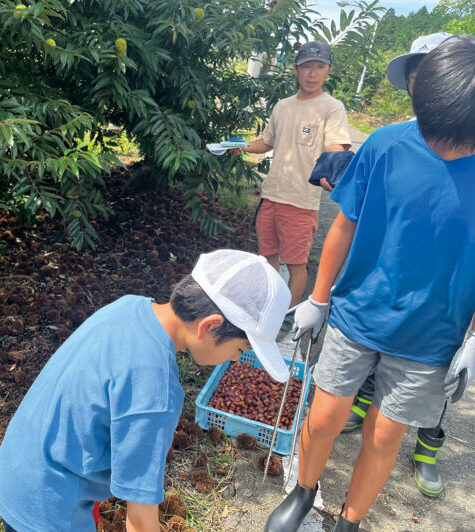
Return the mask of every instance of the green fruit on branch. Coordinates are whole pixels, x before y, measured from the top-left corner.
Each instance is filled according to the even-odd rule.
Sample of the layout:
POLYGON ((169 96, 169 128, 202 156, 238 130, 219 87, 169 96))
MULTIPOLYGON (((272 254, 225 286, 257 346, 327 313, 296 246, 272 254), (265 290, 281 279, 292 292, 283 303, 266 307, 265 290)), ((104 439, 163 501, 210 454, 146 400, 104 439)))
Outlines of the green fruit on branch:
POLYGON ((126 56, 127 48, 127 44, 126 40, 122 38, 118 38, 115 42, 115 46, 117 53, 118 57, 122 58, 126 56))
POLYGON ((189 100, 187 103, 187 105, 189 109, 193 109, 196 108, 196 101, 194 100, 189 100))
POLYGON ((195 12, 197 20, 199 20, 199 21, 203 19, 205 15, 204 9, 202 8, 195 8, 195 12))
POLYGON ((50 38, 45 41, 48 46, 52 47, 56 47, 56 43, 54 39, 50 38))
POLYGON ((18 19, 21 15, 23 10, 24 10, 28 7, 23 4, 18 4, 13 12, 13 16, 18 19))
POLYGON ((81 211, 77 210, 73 210, 75 211, 72 211, 72 215, 76 218, 81 218, 82 214, 81 211))

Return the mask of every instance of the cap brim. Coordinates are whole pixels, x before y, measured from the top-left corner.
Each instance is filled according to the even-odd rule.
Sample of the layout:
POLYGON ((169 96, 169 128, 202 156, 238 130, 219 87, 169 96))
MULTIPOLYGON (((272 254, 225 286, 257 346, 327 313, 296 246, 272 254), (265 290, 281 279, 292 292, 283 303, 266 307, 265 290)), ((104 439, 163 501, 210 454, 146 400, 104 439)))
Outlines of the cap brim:
POLYGON ((331 62, 329 59, 323 58, 319 56, 320 57, 311 57, 305 58, 295 62, 295 65, 298 66, 306 62, 313 61, 320 61, 325 63, 331 66, 331 62))
POLYGON ((390 61, 387 67, 386 74, 387 72, 387 77, 390 83, 397 88, 405 90, 407 89, 406 74, 406 65, 410 58, 420 55, 426 55, 423 53, 408 53, 396 57, 390 61))
POLYGON ((275 381, 282 382, 288 381, 289 376, 289 370, 281 354, 278 346, 275 341, 271 342, 265 341, 248 334, 247 337, 256 355, 264 368, 275 381))

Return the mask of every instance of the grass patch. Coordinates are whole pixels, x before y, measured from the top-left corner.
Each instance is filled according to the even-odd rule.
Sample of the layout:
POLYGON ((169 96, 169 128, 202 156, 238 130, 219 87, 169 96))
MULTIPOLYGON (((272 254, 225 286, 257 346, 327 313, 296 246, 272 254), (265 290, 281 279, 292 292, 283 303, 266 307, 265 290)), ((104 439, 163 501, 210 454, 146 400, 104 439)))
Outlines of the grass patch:
POLYGON ((348 115, 348 121, 350 125, 367 134, 370 134, 378 128, 373 125, 370 125, 368 117, 360 113, 352 113, 348 115))
POLYGON ((244 187, 238 190, 231 190, 224 187, 220 187, 217 196, 218 204, 224 208, 229 209, 235 212, 239 212, 243 210, 247 207, 248 203, 248 194, 247 189, 248 188, 244 187))
POLYGON ((386 125, 395 123, 399 123, 404 122, 410 119, 410 116, 405 116, 398 119, 393 118, 389 118, 381 116, 371 115, 367 113, 353 112, 348 112, 348 120, 351 125, 356 128, 365 133, 370 134, 377 129, 386 125))
POLYGON ((177 357, 177 362, 179 373, 179 380, 185 392, 184 404, 182 412, 182 415, 188 419, 194 419, 195 415, 195 401, 200 392, 214 369, 214 367, 204 366, 198 366, 194 361, 190 353, 186 352, 187 353, 179 353, 177 357))

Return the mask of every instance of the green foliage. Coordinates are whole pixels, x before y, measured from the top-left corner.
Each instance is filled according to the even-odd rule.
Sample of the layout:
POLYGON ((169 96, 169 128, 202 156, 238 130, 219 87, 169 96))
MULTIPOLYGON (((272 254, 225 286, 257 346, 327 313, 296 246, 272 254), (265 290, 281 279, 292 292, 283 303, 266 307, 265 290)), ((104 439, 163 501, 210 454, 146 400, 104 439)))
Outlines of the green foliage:
POLYGON ((460 19, 454 19, 445 24, 444 29, 448 32, 454 34, 460 34, 475 35, 475 19, 473 15, 468 15, 460 19))
MULTIPOLYGON (((239 158, 212 156, 205 148, 206 143, 226 138, 240 129, 261 131, 276 101, 294 92, 296 85, 290 68, 294 57, 292 43, 318 37, 318 30, 335 37, 342 47, 363 39, 367 22, 362 15, 341 15, 339 31, 333 23, 327 31, 304 0, 280 0, 269 9, 266 0, 211 0, 203 4, 197 0, 81 0, 30 0, 21 7, 11 0, 4 0, 0 7, 2 38, 0 45, 0 200, 5 208, 25 210, 32 215, 39 209, 46 209, 51 216, 61 215, 74 245, 79 248, 85 243, 92 246, 96 235, 92 221, 108 215, 101 191, 108 184, 101 177, 114 157, 109 135, 100 125, 114 124, 136 140, 148 164, 156 166, 157 186, 181 185, 188 197, 193 215, 210 234, 218 230, 220 222, 209 217, 197 199, 197 189, 212 197, 225 187, 238 198, 247 183, 258 180, 257 167, 239 158), (278 54, 285 60, 255 80, 245 73, 242 65, 252 55, 261 53, 270 58, 278 54)), ((375 17, 377 2, 363 3, 366 16, 375 17)))
POLYGON ((320 39, 329 43, 332 47, 334 59, 331 73, 326 84, 326 89, 334 96, 344 102, 347 108, 358 108, 361 104, 355 96, 359 78, 365 63, 376 50, 371 45, 373 37, 375 24, 379 22, 386 9, 380 5, 377 0, 370 2, 362 1, 352 4, 356 9, 347 10, 342 9, 340 13, 339 22, 333 21, 328 25, 322 26, 319 31, 320 39))
MULTIPOLYGON (((411 101, 407 93, 392 86, 387 79, 383 79, 380 84, 374 92, 369 105, 366 106, 365 111, 374 116, 381 116, 389 120, 394 121, 408 120, 413 115, 411 101)), ((364 91, 362 97, 365 98, 364 91)))
POLYGON ((457 17, 462 18, 468 15, 473 15, 475 12, 475 0, 440 0, 440 1, 436 9, 449 15, 457 17))

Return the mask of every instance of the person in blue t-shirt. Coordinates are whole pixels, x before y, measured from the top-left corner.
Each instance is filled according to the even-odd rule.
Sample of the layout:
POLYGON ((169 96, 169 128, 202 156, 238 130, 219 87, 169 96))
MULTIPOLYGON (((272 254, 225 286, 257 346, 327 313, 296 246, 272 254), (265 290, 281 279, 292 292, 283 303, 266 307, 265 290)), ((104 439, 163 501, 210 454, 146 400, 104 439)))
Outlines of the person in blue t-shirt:
MULTIPOLYGON (((442 427, 442 420, 446 410, 445 407, 437 425, 432 427, 419 427, 414 451, 411 457, 414 468, 414 480, 420 492, 427 496, 436 498, 441 496, 444 486, 437 467, 436 456, 443 445, 445 440, 445 433, 442 427)), ((425 55, 451 37, 450 33, 441 32, 433 34, 420 36, 412 44, 409 53, 397 56, 387 65, 387 78, 396 88, 406 90, 411 97, 412 86, 419 64, 425 55)), ((372 402, 374 391, 374 374, 371 374, 357 393, 347 422, 342 432, 350 432, 362 427, 367 412, 372 402)))
POLYGON ((440 419, 446 398, 458 399, 475 375, 475 208, 475 38, 457 37, 448 40, 425 56, 418 68, 413 87, 413 107, 417 120, 382 128, 372 134, 356 154, 331 196, 342 207, 326 238, 314 290, 309 298, 294 313, 297 336, 310 329, 315 337, 326 319, 331 287, 348 254, 347 267, 333 292, 327 331, 314 377, 317 387, 312 406, 303 426, 300 441, 298 482, 294 489, 271 515, 265 527, 266 532, 295 532, 313 504, 318 479, 331 451, 334 440, 344 427, 356 393, 369 374, 375 373, 375 393, 364 422, 362 448, 355 465, 346 500, 333 531, 356 531, 391 472, 407 425, 434 426, 440 419))
POLYGON ((290 375, 275 341, 290 302, 290 292, 285 283, 263 257, 236 250, 220 250, 201 255, 193 271, 174 287, 170 301, 159 305, 150 298, 128 295, 100 309, 81 325, 52 356, 27 393, 10 423, 0 449, 0 513, 7 532, 95 531, 92 509, 94 501, 107 499, 113 495, 127 501, 127 531, 159 531, 158 505, 164 498, 163 480, 166 458, 183 404, 184 393, 179 383, 176 353, 188 349, 197 364, 215 365, 228 360, 237 360, 243 350, 253 349, 264 367, 275 380, 286 381, 290 375))

